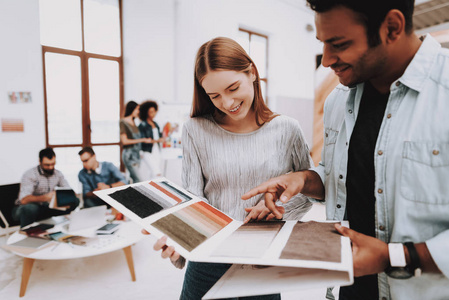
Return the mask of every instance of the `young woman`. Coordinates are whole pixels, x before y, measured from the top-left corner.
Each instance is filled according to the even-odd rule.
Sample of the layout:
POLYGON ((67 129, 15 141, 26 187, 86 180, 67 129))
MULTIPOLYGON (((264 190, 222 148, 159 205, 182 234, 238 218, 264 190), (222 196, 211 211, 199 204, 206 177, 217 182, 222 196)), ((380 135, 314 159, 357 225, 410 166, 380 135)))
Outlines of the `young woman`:
POLYGON ((140 133, 143 138, 150 138, 152 143, 146 144, 142 144, 142 175, 144 171, 149 179, 158 176, 162 176, 161 167, 161 163, 160 142, 163 142, 161 131, 159 125, 154 120, 158 110, 158 105, 155 101, 150 100, 143 102, 140 106, 139 117, 142 121, 138 126, 140 133))
POLYGON ((139 114, 139 106, 135 101, 130 101, 126 104, 124 118, 120 120, 120 139, 123 146, 122 158, 125 165, 129 172, 132 179, 134 183, 142 181, 140 174, 140 163, 141 161, 139 152, 141 148, 141 143, 150 143, 153 141, 149 138, 141 138, 139 130, 135 124, 134 120, 139 114))
MULTIPOLYGON (((263 196, 258 196, 246 201, 241 200, 241 196, 249 189, 275 176, 298 170, 308 169, 311 165, 309 150, 298 122, 288 117, 275 114, 267 107, 262 97, 259 76, 256 66, 240 45, 231 39, 218 37, 201 46, 197 54, 195 65, 193 106, 190 120, 184 124, 182 137, 183 149, 182 181, 185 188, 235 219, 248 221, 274 218, 264 204, 263 196)), ((181 297, 184 300, 200 299, 228 269, 231 265, 189 262, 186 272, 181 297)), ((310 209, 311 204, 305 196, 297 195, 293 202, 284 205, 284 219, 300 219, 310 209)), ((167 237, 163 237, 154 245, 155 250, 164 249, 161 257, 169 257, 176 266, 182 266, 183 258, 171 247, 164 247, 167 237)), ((280 294, 257 297, 250 297, 244 299, 280 299, 280 294)))

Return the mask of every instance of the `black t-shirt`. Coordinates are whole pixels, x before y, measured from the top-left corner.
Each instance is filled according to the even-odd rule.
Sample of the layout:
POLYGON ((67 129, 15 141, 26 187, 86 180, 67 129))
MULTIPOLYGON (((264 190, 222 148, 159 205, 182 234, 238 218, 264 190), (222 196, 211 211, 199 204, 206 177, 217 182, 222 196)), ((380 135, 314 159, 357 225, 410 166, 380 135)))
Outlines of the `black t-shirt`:
MULTIPOLYGON (((380 93, 368 82, 366 82, 354 128, 350 140, 348 152, 348 161, 346 183, 347 196, 346 209, 346 216, 349 221, 350 228, 363 234, 375 237, 375 194, 374 190, 375 184, 374 156, 375 147, 380 128, 388 101, 389 93, 385 94, 380 93)), ((377 275, 370 275, 361 277, 355 278, 354 285, 340 288, 340 299, 363 300, 378 299, 378 288, 377 275)))

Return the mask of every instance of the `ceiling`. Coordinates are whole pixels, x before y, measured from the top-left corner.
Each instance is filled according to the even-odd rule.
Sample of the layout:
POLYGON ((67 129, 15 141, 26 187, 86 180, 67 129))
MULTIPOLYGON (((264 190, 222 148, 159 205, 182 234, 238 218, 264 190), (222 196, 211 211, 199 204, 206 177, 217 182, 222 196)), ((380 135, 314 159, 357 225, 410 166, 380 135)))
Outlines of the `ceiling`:
POLYGON ((449 0, 431 0, 422 3, 416 4, 415 7, 413 19, 415 30, 420 30, 429 27, 435 26, 440 24, 449 22, 449 0))

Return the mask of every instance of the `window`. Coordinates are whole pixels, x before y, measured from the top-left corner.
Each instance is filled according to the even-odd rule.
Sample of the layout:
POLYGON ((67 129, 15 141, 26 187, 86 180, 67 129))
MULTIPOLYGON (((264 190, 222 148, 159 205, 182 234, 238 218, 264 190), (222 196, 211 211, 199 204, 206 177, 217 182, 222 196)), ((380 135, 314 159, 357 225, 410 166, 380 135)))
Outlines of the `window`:
POLYGON ((110 161, 120 166, 120 149, 119 126, 120 111, 123 106, 123 89, 121 83, 123 78, 121 31, 121 0, 40 0, 40 21, 42 52, 43 52, 46 141, 47 146, 54 147, 57 157, 57 168, 62 171, 72 187, 78 192, 80 191, 77 175, 82 166, 77 152, 84 146, 92 146, 100 161, 110 161))
POLYGON ((239 29, 238 42, 252 58, 258 69, 261 82, 261 87, 263 96, 266 102, 268 102, 267 96, 268 76, 267 74, 268 70, 268 37, 264 35, 253 32, 243 29, 239 29))

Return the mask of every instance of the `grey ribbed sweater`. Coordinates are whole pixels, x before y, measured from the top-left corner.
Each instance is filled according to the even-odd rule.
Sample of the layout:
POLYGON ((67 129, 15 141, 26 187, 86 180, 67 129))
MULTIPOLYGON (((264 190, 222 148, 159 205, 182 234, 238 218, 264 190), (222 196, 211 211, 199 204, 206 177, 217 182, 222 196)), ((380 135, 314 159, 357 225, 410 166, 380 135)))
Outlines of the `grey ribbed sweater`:
MULTIPOLYGON (((247 214, 243 208, 254 206, 263 198, 261 194, 246 201, 241 200, 241 196, 251 189, 271 178, 293 171, 308 169, 313 165, 306 142, 299 124, 296 120, 286 116, 278 116, 258 129, 250 133, 234 133, 226 130, 219 126, 211 116, 191 118, 184 124, 182 136, 183 148, 182 179, 183 185, 186 189, 237 220, 243 220, 247 214)), ((284 205, 286 212, 283 219, 299 220, 312 206, 307 197, 301 195, 297 195, 284 205)))

